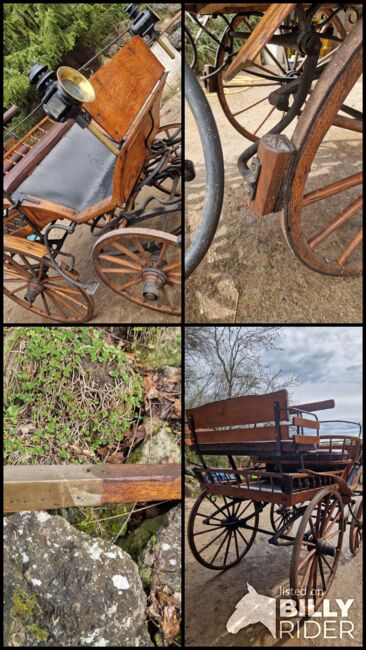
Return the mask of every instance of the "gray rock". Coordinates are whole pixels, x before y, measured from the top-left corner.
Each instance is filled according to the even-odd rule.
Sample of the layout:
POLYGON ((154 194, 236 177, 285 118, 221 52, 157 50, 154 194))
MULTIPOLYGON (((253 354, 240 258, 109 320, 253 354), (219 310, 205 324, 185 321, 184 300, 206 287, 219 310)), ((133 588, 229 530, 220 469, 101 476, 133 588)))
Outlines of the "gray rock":
POLYGON ((23 512, 6 517, 4 549, 4 578, 5 616, 8 644, 20 646, 124 646, 153 646, 148 633, 145 614, 146 598, 137 567, 128 554, 109 542, 91 537, 74 529, 62 517, 52 516, 45 512, 23 512))
POLYGON ((139 463, 155 464, 167 462, 173 463, 177 463, 181 462, 181 450, 174 435, 169 427, 160 426, 162 427, 154 434, 148 434, 141 446, 138 450, 137 461, 139 463))
POLYGON ((154 542, 150 540, 140 560, 140 569, 146 577, 150 577, 150 581, 153 591, 166 585, 170 588, 173 593, 181 593, 181 506, 179 505, 171 509, 165 516, 165 525, 158 533, 154 542))

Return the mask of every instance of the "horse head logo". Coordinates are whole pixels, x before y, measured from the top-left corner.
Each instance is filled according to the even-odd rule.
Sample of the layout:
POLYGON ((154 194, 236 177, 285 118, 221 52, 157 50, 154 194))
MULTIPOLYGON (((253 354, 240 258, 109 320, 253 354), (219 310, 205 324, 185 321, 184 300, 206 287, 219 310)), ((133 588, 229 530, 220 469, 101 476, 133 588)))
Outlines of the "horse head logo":
POLYGON ((226 627, 228 632, 235 634, 241 629, 248 626, 259 622, 266 626, 274 638, 276 638, 276 599, 261 595, 250 585, 247 582, 248 593, 243 596, 237 604, 233 613, 227 622, 226 627))

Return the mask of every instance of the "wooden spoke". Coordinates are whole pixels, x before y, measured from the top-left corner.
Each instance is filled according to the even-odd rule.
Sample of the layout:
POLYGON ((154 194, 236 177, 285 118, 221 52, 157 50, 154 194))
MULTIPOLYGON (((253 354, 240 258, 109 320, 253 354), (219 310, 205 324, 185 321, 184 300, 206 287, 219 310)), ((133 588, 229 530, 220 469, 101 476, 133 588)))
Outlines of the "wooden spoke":
POLYGON ((267 101, 267 97, 265 97, 245 107, 239 111, 233 113, 233 117, 237 117, 239 115, 264 102, 267 101))
POLYGON ((124 268, 115 268, 105 267, 101 267, 101 273, 107 273, 126 274, 131 275, 132 272, 133 274, 133 270, 132 269, 124 268))
POLYGON ((360 245, 362 242, 363 234, 361 229, 355 236, 350 243, 339 257, 338 256, 337 262, 340 267, 344 266, 348 259, 352 254, 360 245))
POLYGON ((119 257, 116 257, 102 253, 99 257, 102 260, 108 261, 124 267, 130 268, 131 270, 135 270, 140 271, 141 269, 141 265, 133 264, 127 260, 124 259, 119 257))
MULTIPOLYGON (((315 271, 332 276, 359 276, 362 271, 362 232, 360 228, 362 205, 362 197, 348 196, 345 192, 362 183, 362 173, 358 171, 350 175, 347 171, 358 167, 357 150, 354 146, 351 159, 337 153, 332 158, 329 170, 338 179, 307 193, 304 188, 313 182, 319 184, 319 179, 327 174, 318 175, 323 163, 324 151, 329 159, 329 142, 338 148, 339 142, 333 139, 333 131, 330 127, 341 110, 342 104, 347 104, 362 73, 362 31, 359 22, 352 31, 353 39, 347 39, 334 55, 335 66, 329 66, 317 82, 317 92, 312 94, 292 138, 297 150, 296 162, 287 175, 283 192, 284 199, 283 230, 291 249, 302 262, 315 271), (336 196, 335 201, 324 202, 322 206, 314 210, 313 203, 336 196)), ((359 153, 361 158, 362 141, 360 137, 359 142, 359 153)), ((358 144, 357 139, 351 144, 358 144)))
POLYGON ((362 205, 362 197, 359 197, 348 206, 337 216, 322 229, 319 233, 308 240, 308 244, 310 248, 314 249, 321 243, 328 238, 328 237, 351 219, 353 215, 359 211, 362 205))
POLYGON ((222 526, 220 525, 216 525, 211 527, 210 531, 207 530, 199 531, 194 532, 193 535, 196 536, 209 533, 210 532, 214 530, 221 529, 222 531, 222 526))
POLYGON ((303 202, 304 207, 313 203, 329 197, 353 187, 359 185, 362 181, 363 175, 362 171, 340 180, 308 193, 304 195, 303 202))
POLYGON ((263 126, 268 119, 272 114, 276 108, 275 105, 268 113, 266 116, 258 126, 256 130, 254 131, 254 135, 256 135, 261 127, 263 126))
POLYGON ((168 314, 179 315, 180 311, 180 298, 178 278, 170 277, 169 271, 179 267, 182 262, 175 260, 180 254, 177 237, 168 233, 151 229, 137 228, 123 228, 104 235, 97 241, 94 247, 92 256, 95 269, 103 281, 115 292, 128 299, 145 307, 168 314), (108 248, 113 248, 127 256, 130 252, 128 259, 119 257, 115 258, 104 251, 108 248), (131 275, 128 281, 123 282, 123 275, 131 275), (166 290, 168 286, 172 288, 171 293, 166 290), (167 255, 170 259, 167 265, 167 255))
POLYGON ((49 294, 54 295, 54 297, 66 307, 68 311, 73 313, 74 315, 78 317, 79 315, 79 311, 71 304, 66 300, 65 301, 64 295, 49 289, 48 292, 49 294))
POLYGON ((330 589, 340 557, 344 531, 344 511, 342 498, 335 486, 329 486, 318 491, 307 507, 300 522, 293 548, 290 572, 290 582, 294 597, 298 600, 304 597, 300 590, 305 589, 305 604, 307 609, 314 599, 314 611, 318 608, 330 589), (325 573, 323 563, 329 568, 329 574, 325 573), (328 542, 337 535, 337 540, 332 543, 328 542), (329 550, 329 545, 333 550, 333 555, 329 550), (330 533, 324 536, 323 531, 330 533), (332 557, 331 565, 328 558, 332 557), (335 526, 337 530, 332 530, 335 526))
POLYGON ((44 253, 44 247, 38 244, 34 244, 12 236, 7 236, 4 243, 5 265, 4 290, 5 295, 13 300, 26 309, 52 321, 59 322, 84 322, 90 319, 93 312, 93 301, 82 289, 70 284, 64 277, 57 275, 44 253), (9 282, 13 284, 18 283, 20 284, 12 290, 7 286, 9 282), (26 296, 30 289, 31 300, 26 300, 26 296), (8 273, 11 277, 7 278, 8 273), (20 295, 23 290, 24 294, 20 295))
POLYGON ((221 495, 216 503, 212 503, 212 496, 208 493, 202 493, 194 505, 189 518, 188 527, 188 540, 193 554, 200 563, 207 567, 220 570, 233 566, 239 562, 249 550, 254 540, 259 517, 258 511, 252 501, 244 502, 235 500, 221 495), (198 547, 195 542, 196 532, 200 533, 206 530, 210 532, 206 520, 201 516, 214 508, 213 517, 220 510, 221 534, 215 536, 216 530, 210 537, 210 546, 217 545, 215 549, 208 554, 206 553, 208 546, 198 547), (253 512, 253 528, 244 531, 243 525, 240 521, 243 514, 250 507, 253 512))
POLYGON ((229 535, 229 531, 227 529, 226 531, 222 541, 218 547, 212 559, 211 558, 211 563, 214 564, 216 558, 221 550, 223 546, 227 540, 229 535))
POLYGON ((112 240, 111 242, 111 246, 129 257, 141 267, 142 266, 140 257, 125 246, 121 245, 119 242, 112 240))
POLYGON ((19 287, 18 287, 11 292, 12 294, 13 295, 19 292, 24 289, 26 289, 28 285, 26 284, 24 284, 19 287))
POLYGON ((134 278, 121 286, 120 289, 121 291, 125 291, 129 288, 141 283, 141 276, 136 277, 138 278, 134 278))
POLYGON ((48 316, 51 316, 51 313, 49 308, 48 305, 45 294, 43 293, 41 293, 41 298, 48 316))

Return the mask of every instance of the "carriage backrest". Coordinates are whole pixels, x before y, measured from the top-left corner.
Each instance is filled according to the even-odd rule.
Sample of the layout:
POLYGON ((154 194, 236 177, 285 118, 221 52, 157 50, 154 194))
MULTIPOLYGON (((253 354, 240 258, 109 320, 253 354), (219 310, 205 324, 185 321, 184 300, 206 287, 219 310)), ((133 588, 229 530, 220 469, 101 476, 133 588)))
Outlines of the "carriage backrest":
MULTIPOLYGON (((277 402, 280 409, 280 420, 288 421, 288 398, 286 389, 266 394, 243 396, 214 402, 186 410, 190 430, 194 430, 198 443, 220 443, 249 440, 254 441, 275 440, 276 436, 274 407, 277 402), (240 428, 241 424, 246 428, 240 428), (227 427, 235 427, 231 429, 227 427)), ((288 425, 281 425, 281 439, 288 439, 288 425)))

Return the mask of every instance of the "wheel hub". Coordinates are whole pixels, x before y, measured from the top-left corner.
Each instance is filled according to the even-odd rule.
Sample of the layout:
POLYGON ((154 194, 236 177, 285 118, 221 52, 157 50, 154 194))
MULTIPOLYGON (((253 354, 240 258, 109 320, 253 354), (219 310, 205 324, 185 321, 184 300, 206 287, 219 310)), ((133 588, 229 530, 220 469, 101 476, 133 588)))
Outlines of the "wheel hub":
POLYGON ((38 280, 33 280, 27 284, 27 291, 25 295, 25 300, 28 302, 33 303, 38 295, 42 292, 43 288, 42 287, 42 283, 38 280))
POLYGON ((335 549, 334 545, 321 538, 320 537, 317 541, 317 548, 320 553, 324 555, 328 555, 334 557, 335 555, 335 549))
POLYGON ((151 268, 143 271, 142 276, 144 281, 143 290, 143 295, 146 300, 153 301, 157 301, 160 297, 160 292, 162 288, 166 282, 166 277, 164 273, 155 268, 151 268))

